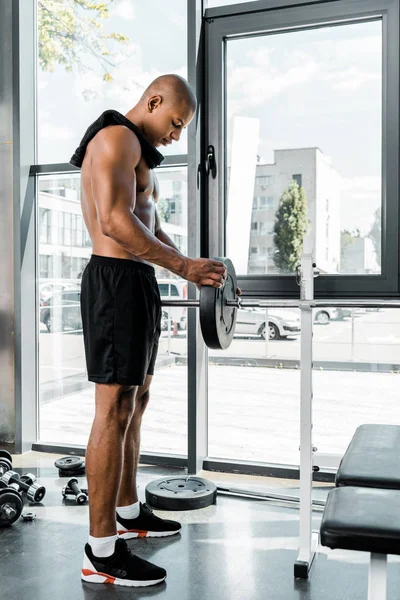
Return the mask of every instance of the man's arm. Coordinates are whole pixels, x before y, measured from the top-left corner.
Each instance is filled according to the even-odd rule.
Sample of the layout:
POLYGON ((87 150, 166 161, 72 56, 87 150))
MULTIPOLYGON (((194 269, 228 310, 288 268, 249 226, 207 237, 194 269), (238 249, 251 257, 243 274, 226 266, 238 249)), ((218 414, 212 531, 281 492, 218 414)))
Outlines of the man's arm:
POLYGON ((141 149, 138 139, 128 130, 121 127, 114 127, 101 130, 96 137, 96 144, 93 148, 91 164, 91 186, 97 212, 98 221, 103 235, 111 238, 126 250, 135 256, 163 267, 184 278, 199 284, 221 287, 226 268, 221 262, 204 259, 191 259, 183 255, 176 249, 162 242, 133 214, 136 195, 136 175, 135 170, 141 158, 141 149))
POLYGON ((161 227, 161 224, 157 209, 155 211, 155 235, 160 241, 169 246, 180 252, 179 249, 161 227))

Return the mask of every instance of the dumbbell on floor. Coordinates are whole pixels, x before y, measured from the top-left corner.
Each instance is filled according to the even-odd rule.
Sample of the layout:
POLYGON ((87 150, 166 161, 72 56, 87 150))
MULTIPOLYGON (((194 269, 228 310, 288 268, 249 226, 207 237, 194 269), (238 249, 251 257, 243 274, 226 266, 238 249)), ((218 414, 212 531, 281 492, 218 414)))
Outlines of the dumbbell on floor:
POLYGON ((77 478, 72 478, 68 481, 67 486, 63 487, 62 492, 63 497, 66 498, 73 495, 75 496, 75 502, 78 504, 85 504, 88 499, 88 489, 80 489, 77 478))
POLYGON ((8 527, 18 520, 22 512, 23 506, 23 500, 21 495, 18 490, 18 485, 14 483, 9 486, 2 480, 0 480, 0 527, 8 527))
POLYGON ((8 451, 4 450, 0 450, 0 477, 2 477, 4 473, 12 469, 12 459, 11 455, 8 451))
POLYGON ((29 473, 21 477, 18 473, 10 470, 3 475, 1 479, 8 485, 12 484, 16 484, 19 488, 19 490, 26 492, 28 501, 29 500, 32 502, 37 503, 41 502, 45 496, 46 492, 46 488, 36 483, 36 477, 32 474, 29 473))

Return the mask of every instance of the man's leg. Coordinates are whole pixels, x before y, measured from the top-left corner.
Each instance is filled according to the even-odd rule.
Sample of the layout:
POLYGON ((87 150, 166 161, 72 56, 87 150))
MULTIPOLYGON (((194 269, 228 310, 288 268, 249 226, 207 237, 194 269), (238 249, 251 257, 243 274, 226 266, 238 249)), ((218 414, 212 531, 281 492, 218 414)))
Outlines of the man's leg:
POLYGON ((126 431, 124 446, 124 453, 122 474, 117 502, 117 507, 122 507, 130 505, 138 501, 137 486, 137 470, 140 452, 140 434, 142 419, 150 398, 150 392, 149 390, 152 379, 152 375, 147 375, 144 385, 138 387, 136 392, 133 413, 128 427, 126 431))
POLYGON ((150 386, 153 376, 148 374, 143 386, 138 386, 136 394, 133 414, 125 435, 124 452, 124 462, 117 504, 118 534, 123 538, 127 539, 139 537, 163 537, 173 535, 180 531, 181 525, 177 522, 156 517, 147 507, 139 504, 137 489, 137 470, 140 454, 140 435, 143 416, 150 399, 150 386))
POLYGON ((96 384, 96 411, 86 454, 86 462, 89 497, 90 531, 89 542, 85 547, 81 578, 85 581, 93 583, 102 583, 126 586, 148 586, 163 582, 166 576, 165 570, 132 554, 124 541, 118 539, 115 516, 117 495, 121 477, 124 437, 133 412, 134 396, 137 388, 129 386, 96 384))
POLYGON ((96 384, 95 405, 95 416, 86 452, 86 464, 89 498, 90 535, 97 538, 116 535, 115 512, 117 497, 121 476, 123 457, 123 446, 124 436, 133 413, 133 398, 137 388, 124 386, 116 384, 96 384))

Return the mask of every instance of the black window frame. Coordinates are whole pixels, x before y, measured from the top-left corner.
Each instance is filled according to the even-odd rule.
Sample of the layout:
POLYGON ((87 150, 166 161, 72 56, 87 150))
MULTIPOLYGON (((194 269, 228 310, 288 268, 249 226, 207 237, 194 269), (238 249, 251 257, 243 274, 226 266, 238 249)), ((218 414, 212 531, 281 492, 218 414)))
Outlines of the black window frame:
MULTIPOLYGON (((226 112, 225 82, 226 78, 225 62, 226 40, 295 29, 320 28, 326 25, 353 23, 368 20, 382 20, 383 70, 382 111, 382 231, 381 274, 348 275, 344 274, 320 275, 314 282, 315 298, 384 298, 397 297, 400 291, 399 232, 399 86, 399 0, 358 0, 304 1, 292 2, 276 0, 265 0, 243 5, 235 5, 235 16, 230 6, 206 10, 205 47, 206 57, 204 122, 209 124, 204 135, 203 154, 209 145, 214 146, 216 155, 216 177, 211 174, 205 181, 205 201, 208 218, 204 235, 204 246, 208 255, 224 255, 226 246, 225 166, 226 162, 225 118, 226 112)), ((300 295, 294 276, 276 275, 243 275, 239 273, 238 283, 246 297, 267 297, 296 298, 300 295)))

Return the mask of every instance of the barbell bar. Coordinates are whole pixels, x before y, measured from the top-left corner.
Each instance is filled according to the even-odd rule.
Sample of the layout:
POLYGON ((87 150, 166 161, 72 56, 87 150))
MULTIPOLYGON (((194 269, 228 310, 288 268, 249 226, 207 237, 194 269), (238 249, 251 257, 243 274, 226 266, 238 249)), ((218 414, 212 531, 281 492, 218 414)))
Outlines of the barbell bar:
MULTIPOLYGON (((241 300, 239 296, 236 300, 225 300, 226 307, 244 308, 299 308, 303 307, 310 308, 333 307, 340 307, 381 308, 400 308, 400 300, 387 300, 373 299, 369 300, 323 299, 319 299, 307 301, 303 300, 275 300, 271 299, 254 301, 255 300, 241 300)), ((200 300, 192 299, 185 300, 162 300, 162 306, 169 307, 177 307, 200 308, 200 300)))
POLYGON ((227 274, 225 285, 221 288, 215 288, 211 286, 201 286, 199 299, 166 299, 161 301, 162 307, 183 307, 200 309, 200 324, 203 337, 207 347, 215 349, 227 349, 231 343, 235 332, 237 309, 256 308, 299 308, 303 310, 311 310, 315 308, 330 307, 400 308, 400 299, 392 300, 369 299, 365 300, 345 299, 321 299, 308 300, 292 299, 284 300, 276 299, 254 300, 243 301, 237 294, 237 280, 234 267, 229 258, 217 258, 225 264, 227 274))

